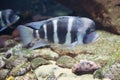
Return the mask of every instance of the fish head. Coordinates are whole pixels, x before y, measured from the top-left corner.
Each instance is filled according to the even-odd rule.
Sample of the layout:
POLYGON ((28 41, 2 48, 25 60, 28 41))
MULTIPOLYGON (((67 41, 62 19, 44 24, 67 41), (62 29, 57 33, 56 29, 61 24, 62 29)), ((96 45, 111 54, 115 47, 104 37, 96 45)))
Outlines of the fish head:
POLYGON ((92 42, 96 42, 98 40, 99 36, 99 35, 95 30, 94 28, 88 28, 88 30, 86 30, 86 34, 84 35, 83 42, 86 44, 92 42))
POLYGON ((12 10, 11 9, 7 9, 2 11, 1 10, 0 21, 0 26, 2 26, 3 28, 3 26, 7 27, 10 26, 19 20, 20 17, 12 10))

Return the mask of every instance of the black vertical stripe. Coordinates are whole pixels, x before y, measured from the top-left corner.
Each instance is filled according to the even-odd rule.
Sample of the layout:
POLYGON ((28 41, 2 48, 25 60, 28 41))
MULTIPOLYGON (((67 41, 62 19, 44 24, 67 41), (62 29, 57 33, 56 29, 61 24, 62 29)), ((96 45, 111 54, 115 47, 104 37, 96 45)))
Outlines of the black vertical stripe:
POLYGON ((39 30, 40 38, 44 39, 45 38, 45 34, 44 30, 43 25, 42 25, 39 30))
POLYGON ((53 23, 54 22, 50 21, 46 23, 46 30, 47 28, 46 32, 47 30, 47 35, 48 41, 53 42, 54 42, 54 34, 53 23))
POLYGON ((81 26, 82 28, 82 23, 79 18, 75 18, 75 20, 73 21, 71 33, 71 43, 75 42, 77 40, 77 36, 78 28, 79 30, 81 26))
POLYGON ((59 18, 58 21, 57 26, 58 26, 57 30, 58 38, 60 44, 64 44, 66 40, 67 29, 68 27, 68 22, 69 18, 67 17, 62 17, 64 18, 59 18))

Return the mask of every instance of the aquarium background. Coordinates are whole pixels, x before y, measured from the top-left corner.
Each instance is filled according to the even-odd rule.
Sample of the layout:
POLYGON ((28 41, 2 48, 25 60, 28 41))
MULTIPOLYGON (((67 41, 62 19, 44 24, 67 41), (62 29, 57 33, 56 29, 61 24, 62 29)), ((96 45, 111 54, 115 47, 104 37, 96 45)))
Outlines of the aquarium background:
POLYGON ((49 16, 56 16, 65 15, 69 15, 73 13, 73 11, 65 7, 57 2, 53 0, 1 0, 0 5, 0 9, 3 10, 1 9, 6 9, 10 8, 14 10, 18 13, 23 13, 28 12, 32 14, 33 15, 49 16))
MULTIPOLYGON (((120 13, 120 0, 62 0, 9 0, 1 0, 0 3, 0 10, 11 9, 12 9, 20 16, 20 20, 6 29, 0 32, 0 80, 52 80, 50 79, 59 80, 112 80, 120 80, 120 25, 120 13), (73 49, 69 50, 67 48, 63 47, 58 47, 54 46, 39 48, 35 50, 30 50, 23 47, 19 33, 17 29, 16 29, 18 25, 24 24, 29 22, 45 20, 52 17, 60 16, 64 16, 66 15, 73 16, 77 16, 81 17, 82 16, 90 18, 95 21, 96 25, 96 27, 100 27, 96 30, 99 35, 100 35, 99 40, 93 43, 82 45, 77 46, 73 49), (80 64, 80 60, 83 60, 92 61, 100 65, 101 69, 98 70, 91 74, 87 74, 77 75, 72 72, 73 67, 76 63, 80 64)), ((79 65, 75 67, 79 67, 82 65, 79 65)))

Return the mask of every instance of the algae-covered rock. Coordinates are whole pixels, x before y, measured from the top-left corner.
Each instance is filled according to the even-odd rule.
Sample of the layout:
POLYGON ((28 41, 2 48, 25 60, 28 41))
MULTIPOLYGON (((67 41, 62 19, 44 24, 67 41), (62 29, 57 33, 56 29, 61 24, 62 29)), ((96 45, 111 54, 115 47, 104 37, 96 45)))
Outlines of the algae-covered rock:
POLYGON ((44 49, 35 50, 34 52, 34 56, 37 56, 35 57, 40 56, 48 60, 54 60, 58 58, 59 56, 57 53, 52 51, 48 48, 44 48, 44 49))
POLYGON ((5 79, 9 73, 9 70, 7 69, 0 69, 0 80, 5 80, 5 79))
POLYGON ((31 61, 31 65, 33 69, 34 69, 42 65, 50 63, 48 61, 40 57, 39 57, 37 58, 36 58, 31 61))
MULTIPOLYGON (((99 79, 95 79, 92 77, 94 76, 90 74, 80 75, 76 75, 73 73, 72 73, 71 69, 66 68, 62 68, 56 65, 51 64, 49 65, 45 65, 41 66, 35 70, 35 74, 36 74, 38 80, 47 80, 48 79, 53 80, 51 79, 55 80, 53 79, 57 80, 55 79, 59 80, 101 80, 99 79), (53 77, 52 78, 52 79, 49 78, 53 77)), ((110 80, 108 79, 102 79, 105 80, 110 80)))
POLYGON ((103 71, 103 75, 108 78, 112 80, 120 80, 120 63, 116 63, 114 64, 106 69, 107 70, 103 71))
POLYGON ((36 75, 38 80, 43 80, 49 76, 50 75, 54 74, 54 71, 59 68, 58 66, 54 65, 50 65, 52 64, 49 65, 45 65, 41 66, 36 69, 34 70, 36 71, 34 71, 36 75))
POLYGON ((63 56, 59 58, 56 63, 58 66, 66 68, 71 68, 76 62, 72 57, 68 56, 63 56))
POLYGON ((5 60, 6 66, 6 68, 11 69, 16 66, 21 65, 27 62, 28 61, 26 57, 25 59, 24 57, 20 55, 14 56, 16 55, 10 57, 10 58, 5 60))
POLYGON ((5 65, 7 69, 12 69, 14 66, 14 60, 15 60, 19 57, 15 56, 11 56, 9 59, 5 60, 6 65, 5 65))
POLYGON ((120 75, 119 77, 120 73, 120 54, 118 53, 113 54, 110 58, 110 60, 108 60, 107 64, 103 66, 100 70, 98 70, 94 73, 94 77, 101 78, 100 76, 102 76, 102 78, 105 77, 110 79, 111 80, 120 80, 120 75))
POLYGON ((26 63, 21 65, 19 65, 15 67, 11 70, 10 75, 15 76, 20 76, 26 73, 31 69, 30 62, 26 63))
POLYGON ((10 49, 6 52, 6 55, 9 55, 10 54, 14 56, 15 55, 23 55, 32 54, 32 51, 28 49, 24 48, 23 49, 23 45, 24 44, 20 43, 16 45, 10 49))

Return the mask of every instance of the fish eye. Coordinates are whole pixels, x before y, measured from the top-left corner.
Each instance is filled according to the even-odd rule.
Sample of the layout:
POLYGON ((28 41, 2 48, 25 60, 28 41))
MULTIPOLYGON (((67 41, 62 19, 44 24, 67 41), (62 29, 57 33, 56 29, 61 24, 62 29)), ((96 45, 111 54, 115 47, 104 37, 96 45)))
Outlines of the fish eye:
POLYGON ((90 33, 95 31, 95 29, 93 28, 90 29, 89 27, 86 32, 86 34, 90 34, 90 33))

